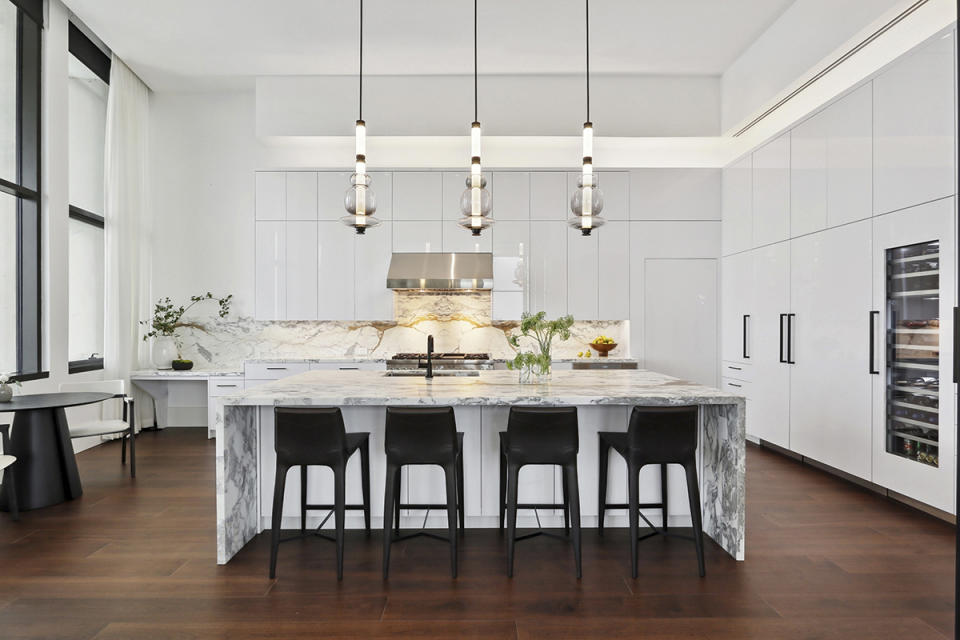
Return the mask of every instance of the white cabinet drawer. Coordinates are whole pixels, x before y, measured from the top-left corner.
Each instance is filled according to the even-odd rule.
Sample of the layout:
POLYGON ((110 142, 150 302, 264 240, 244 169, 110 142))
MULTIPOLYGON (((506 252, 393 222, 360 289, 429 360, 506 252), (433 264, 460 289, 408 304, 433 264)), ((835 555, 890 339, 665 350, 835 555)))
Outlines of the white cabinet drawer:
POLYGON ((223 396, 239 392, 245 390, 244 378, 239 376, 225 376, 221 377, 212 377, 208 379, 208 397, 216 397, 223 396))
POLYGON ((741 381, 745 381, 749 382, 753 380, 752 365, 735 362, 724 361, 722 364, 721 376, 725 378, 732 378, 741 381))
POLYGON ((281 363, 245 363, 245 378, 249 379, 268 380, 280 379, 289 376, 305 372, 310 370, 309 363, 281 363))
POLYGON ((310 371, 321 370, 334 370, 347 371, 356 370, 371 371, 386 370, 386 362, 372 361, 370 362, 316 362, 310 363, 310 371))
POLYGON ((721 386, 722 390, 739 395, 741 395, 749 399, 750 395, 750 382, 724 377, 721 386))

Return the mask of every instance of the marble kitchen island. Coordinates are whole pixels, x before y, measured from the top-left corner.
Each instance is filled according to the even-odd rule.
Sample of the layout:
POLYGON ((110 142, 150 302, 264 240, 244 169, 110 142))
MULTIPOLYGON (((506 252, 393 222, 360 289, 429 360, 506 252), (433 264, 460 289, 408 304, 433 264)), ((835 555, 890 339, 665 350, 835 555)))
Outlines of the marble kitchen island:
MULTIPOLYGON (((555 371, 549 384, 518 384, 515 371, 484 371, 474 377, 398 377, 379 371, 310 371, 219 398, 216 415, 218 564, 227 563, 251 538, 269 527, 274 478, 273 407, 298 405, 341 406, 347 431, 370 431, 372 527, 382 527, 385 463, 383 439, 385 406, 454 405, 458 431, 463 431, 466 527, 498 527, 498 432, 506 429, 509 405, 577 405, 580 431, 579 477, 583 527, 596 527, 598 507, 598 430, 625 431, 631 406, 700 405, 699 468, 704 532, 738 560, 744 559, 745 523, 745 438, 743 397, 646 370, 615 370, 611 371, 555 371)), ((427 466, 404 469, 403 502, 436 503, 445 499, 441 469, 427 466)), ((519 482, 520 502, 560 502, 560 471, 545 466, 522 469, 519 482)), ((690 517, 682 469, 670 467, 669 525, 689 527, 690 517)), ((332 473, 328 468, 310 467, 308 494, 310 503, 332 503, 332 473)), ((299 529, 300 482, 298 473, 289 473, 282 521, 284 528, 299 529)), ((608 502, 626 502, 626 466, 619 456, 611 455, 608 502)), ((641 471, 641 502, 659 501, 659 470, 654 465, 641 471)), ((359 456, 352 456, 347 469, 347 503, 360 503, 359 456)), ((546 526, 562 525, 562 514, 541 509, 540 520, 546 526)), ((422 526, 424 512, 409 512, 402 516, 403 527, 422 526)), ((606 526, 626 526, 626 511, 609 511, 606 526)), ((445 527, 445 513, 431 511, 427 526, 445 527)), ((518 527, 536 526, 533 511, 518 516, 518 527)), ((347 512, 347 528, 362 527, 362 514, 347 512)), ((325 514, 311 511, 307 526, 316 526, 325 514)), ((646 513, 656 525, 661 521, 659 508, 646 513)))

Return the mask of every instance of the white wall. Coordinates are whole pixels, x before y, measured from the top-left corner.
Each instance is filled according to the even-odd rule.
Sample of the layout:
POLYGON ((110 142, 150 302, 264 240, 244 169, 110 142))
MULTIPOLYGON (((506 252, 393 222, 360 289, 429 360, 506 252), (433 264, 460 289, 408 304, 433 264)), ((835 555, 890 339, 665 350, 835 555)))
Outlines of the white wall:
MULTIPOLYGON (((710 136, 719 134, 720 78, 703 76, 595 75, 591 79, 591 115, 597 136, 710 136)), ((373 76, 364 78, 364 116, 371 136, 464 136, 473 118, 473 76, 407 76, 373 76)), ((502 136, 551 136, 578 135, 585 116, 585 90, 583 74, 562 75, 497 75, 480 78, 479 115, 486 134, 502 136)), ((351 76, 273 76, 256 78, 257 133, 261 136, 331 136, 352 135, 357 113, 357 79, 351 76)))

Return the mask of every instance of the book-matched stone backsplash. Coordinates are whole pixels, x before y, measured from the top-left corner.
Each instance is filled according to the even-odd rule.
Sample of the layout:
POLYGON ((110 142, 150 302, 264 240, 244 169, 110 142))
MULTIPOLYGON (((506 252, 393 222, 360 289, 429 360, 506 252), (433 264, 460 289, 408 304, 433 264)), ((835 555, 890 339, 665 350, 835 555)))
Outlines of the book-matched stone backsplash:
MULTIPOLYGON (((516 352, 507 341, 508 336, 517 331, 519 321, 491 321, 491 294, 487 291, 397 291, 394 295, 394 321, 259 321, 244 317, 206 320, 179 330, 184 342, 183 357, 194 360, 197 369, 241 369, 244 360, 260 358, 360 358, 385 359, 396 353, 426 351, 426 336, 433 335, 437 352, 485 352, 498 359, 512 359, 516 352)), ((610 356, 626 358, 629 354, 629 323, 625 321, 584 321, 573 324, 571 340, 554 343, 554 356, 558 358, 575 358, 578 352, 588 350, 587 343, 600 334, 614 338, 619 346, 610 356)))

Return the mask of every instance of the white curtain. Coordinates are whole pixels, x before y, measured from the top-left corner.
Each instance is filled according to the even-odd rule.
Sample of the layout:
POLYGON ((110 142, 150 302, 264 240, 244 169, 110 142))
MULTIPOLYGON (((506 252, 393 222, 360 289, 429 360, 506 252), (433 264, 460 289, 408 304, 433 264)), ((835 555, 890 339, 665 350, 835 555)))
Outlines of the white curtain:
MULTIPOLYGON (((148 197, 149 88, 114 54, 112 59, 107 109, 105 163, 105 243, 106 247, 105 326, 105 376, 109 379, 128 380, 130 372, 148 363, 148 352, 138 322, 149 317, 150 247, 148 197)), ((149 397, 138 393, 137 402, 141 410, 149 407, 149 397)))

